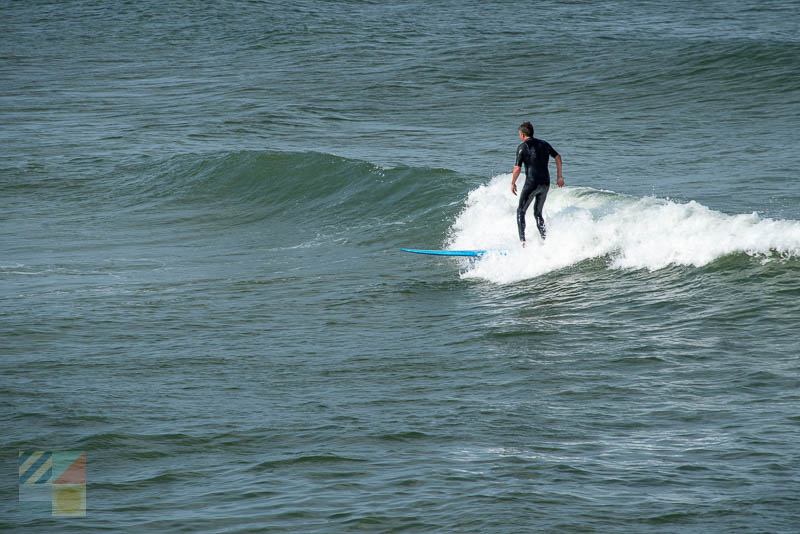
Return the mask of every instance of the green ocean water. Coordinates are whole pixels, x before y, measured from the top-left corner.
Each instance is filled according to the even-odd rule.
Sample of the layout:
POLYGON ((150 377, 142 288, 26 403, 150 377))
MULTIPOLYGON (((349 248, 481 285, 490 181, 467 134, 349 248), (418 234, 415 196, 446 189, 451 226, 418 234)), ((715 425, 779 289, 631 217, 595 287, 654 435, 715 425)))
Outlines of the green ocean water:
POLYGON ((800 105, 800 16, 795 2, 382 2, 309 2, 0 2, 0 395, 5 473, 0 479, 1 532, 716 532, 791 533, 800 531, 800 358, 800 188, 798 184, 800 105), (545 208, 549 239, 518 249, 510 175, 523 119, 563 155, 567 187, 551 190, 545 208), (17 454, 18 450, 87 451, 86 518, 59 518, 26 513, 18 502, 17 454), (399 252, 399 247, 509 249, 477 260, 418 257, 399 252))

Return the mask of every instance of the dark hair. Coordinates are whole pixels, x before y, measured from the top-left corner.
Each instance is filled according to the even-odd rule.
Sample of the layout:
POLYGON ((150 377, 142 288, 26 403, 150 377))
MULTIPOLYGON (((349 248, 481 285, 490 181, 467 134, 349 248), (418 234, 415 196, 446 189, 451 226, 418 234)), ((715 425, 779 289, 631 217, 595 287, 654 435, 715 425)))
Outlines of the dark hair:
POLYGON ((520 125, 519 130, 523 134, 528 137, 532 137, 534 132, 534 130, 533 126, 529 121, 525 121, 520 125))

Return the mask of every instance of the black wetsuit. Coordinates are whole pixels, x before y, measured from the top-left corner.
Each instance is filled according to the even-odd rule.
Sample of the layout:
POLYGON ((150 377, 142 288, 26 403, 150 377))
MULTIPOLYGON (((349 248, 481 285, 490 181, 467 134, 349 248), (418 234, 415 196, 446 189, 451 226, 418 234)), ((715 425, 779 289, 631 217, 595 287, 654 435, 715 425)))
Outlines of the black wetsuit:
POLYGON ((515 166, 525 165, 526 179, 520 195, 517 216, 519 235, 521 241, 525 241, 525 214, 531 203, 535 200, 533 212, 541 236, 545 239, 546 231, 542 211, 550 185, 550 179, 548 167, 549 157, 559 155, 547 141, 530 137, 518 146, 515 166))

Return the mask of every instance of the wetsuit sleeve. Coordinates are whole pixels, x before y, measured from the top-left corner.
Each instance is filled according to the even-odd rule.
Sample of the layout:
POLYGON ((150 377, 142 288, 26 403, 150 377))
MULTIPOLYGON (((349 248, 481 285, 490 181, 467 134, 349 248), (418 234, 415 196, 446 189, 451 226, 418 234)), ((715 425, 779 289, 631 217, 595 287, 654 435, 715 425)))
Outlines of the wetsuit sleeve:
POLYGON ((526 156, 527 148, 528 148, 525 143, 521 143, 517 148, 516 157, 516 161, 515 166, 518 167, 522 166, 523 162, 527 160, 526 156))
POLYGON ((559 154, 548 142, 547 146, 548 146, 549 155, 552 157, 558 156, 559 154))

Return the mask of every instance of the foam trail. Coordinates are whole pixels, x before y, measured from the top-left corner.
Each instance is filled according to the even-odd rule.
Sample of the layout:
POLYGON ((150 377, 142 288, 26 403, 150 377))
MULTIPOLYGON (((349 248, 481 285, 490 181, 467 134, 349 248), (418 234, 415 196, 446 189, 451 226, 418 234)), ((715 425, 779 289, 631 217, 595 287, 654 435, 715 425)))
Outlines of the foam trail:
POLYGON ((510 174, 495 176, 490 182, 470 192, 465 208, 451 227, 447 245, 451 249, 507 249, 511 251, 507 256, 490 254, 471 264, 462 277, 484 279, 499 283, 506 283, 538 276, 592 258, 608 257, 608 268, 658 270, 671 265, 702 266, 726 255, 743 253, 768 259, 773 256, 800 257, 800 221, 761 219, 756 213, 731 215, 715 211, 694 201, 682 203, 652 197, 638 198, 587 188, 551 188, 544 212, 548 230, 548 241, 539 240, 532 214, 528 213, 528 248, 519 247, 515 218, 517 199, 509 193, 510 174))

